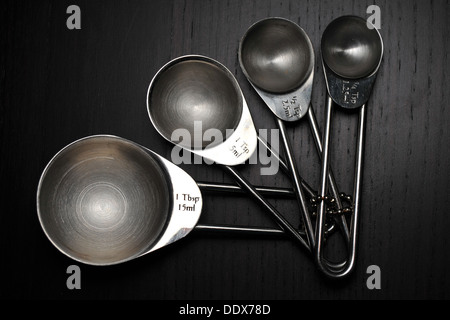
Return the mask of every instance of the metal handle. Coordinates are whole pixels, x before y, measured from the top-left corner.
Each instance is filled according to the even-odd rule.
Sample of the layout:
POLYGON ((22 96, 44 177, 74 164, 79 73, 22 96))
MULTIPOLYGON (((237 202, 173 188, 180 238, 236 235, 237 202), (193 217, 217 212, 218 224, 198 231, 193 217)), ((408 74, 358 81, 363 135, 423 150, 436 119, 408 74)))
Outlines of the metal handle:
MULTIPOLYGON (((240 186, 231 184, 223 183, 198 182, 197 182, 197 184, 202 191, 216 193, 220 193, 243 194, 243 195, 247 194, 246 190, 243 190, 240 186)), ((261 195, 266 196, 270 196, 280 198, 295 198, 295 194, 293 188, 279 188, 260 186, 255 186, 255 188, 261 195)))
POLYGON ((309 245, 303 238, 299 232, 273 207, 270 203, 266 201, 256 189, 236 170, 232 167, 223 165, 220 166, 230 173, 241 187, 245 189, 269 212, 279 225, 286 233, 290 235, 302 245, 306 249, 311 252, 309 245))
MULTIPOLYGON (((315 260, 320 270, 326 275, 331 278, 342 278, 348 275, 353 269, 355 265, 357 234, 359 215, 363 160, 365 123, 366 114, 365 111, 365 104, 360 109, 358 124, 354 185, 353 198, 353 211, 350 228, 349 239, 347 246, 348 256, 345 264, 330 266, 324 258, 322 252, 324 240, 325 202, 322 200, 320 203, 316 228, 316 241, 317 245, 315 253, 315 260)), ((328 178, 327 180, 329 165, 329 147, 331 126, 332 108, 333 103, 332 99, 328 96, 326 107, 325 126, 323 140, 321 185, 320 196, 324 200, 326 193, 328 178)))
MULTIPOLYGON (((225 225, 208 225, 198 224, 193 230, 206 233, 216 234, 220 234, 244 236, 260 236, 267 237, 265 236, 276 237, 286 237, 286 233, 282 230, 265 227, 249 227, 245 226, 225 225)), ((328 261, 324 259, 324 263, 328 265, 330 268, 335 267, 343 267, 343 264, 337 265, 333 265, 328 261)), ((305 233, 300 230, 297 230, 298 233, 303 234, 305 233)))
MULTIPOLYGON (((322 156, 322 139, 317 120, 311 104, 308 110, 308 118, 310 126, 315 143, 318 154, 321 160, 322 156)), ((328 180, 332 195, 336 202, 336 206, 338 210, 342 210, 343 206, 340 197, 340 193, 333 173, 331 168, 329 166, 328 171, 328 180)), ((335 218, 335 219, 344 235, 346 241, 348 242, 350 237, 349 232, 348 226, 344 215, 340 215, 340 216, 335 218)))
MULTIPOLYGON (((199 180, 198 185, 202 190, 202 191, 218 193, 243 194, 247 194, 246 190, 242 189, 240 186, 231 184, 223 183, 216 183, 200 181, 199 180)), ((291 198, 295 197, 295 193, 293 189, 289 188, 283 188, 277 187, 277 188, 261 186, 255 187, 258 192, 265 196, 268 196, 280 198, 291 198)), ((269 143, 258 136, 258 139, 261 145, 269 151, 280 162, 280 166, 284 173, 290 175, 290 171, 283 158, 277 153, 273 149, 269 143)), ((315 198, 318 194, 307 182, 300 178, 300 183, 305 193, 311 198, 315 198)))
POLYGON ((193 229, 197 231, 208 232, 216 233, 216 232, 228 234, 239 235, 251 236, 255 235, 260 236, 283 236, 286 234, 282 230, 270 228, 260 227, 248 227, 240 226, 218 225, 205 225, 199 224, 193 229))
POLYGON ((299 176, 297 166, 295 162, 291 145, 287 135, 286 129, 283 120, 277 118, 277 124, 279 128, 281 135, 286 155, 295 192, 300 208, 300 210, 305 228, 308 242, 312 251, 315 247, 315 238, 311 220, 306 202, 306 199, 300 182, 301 180, 299 176))

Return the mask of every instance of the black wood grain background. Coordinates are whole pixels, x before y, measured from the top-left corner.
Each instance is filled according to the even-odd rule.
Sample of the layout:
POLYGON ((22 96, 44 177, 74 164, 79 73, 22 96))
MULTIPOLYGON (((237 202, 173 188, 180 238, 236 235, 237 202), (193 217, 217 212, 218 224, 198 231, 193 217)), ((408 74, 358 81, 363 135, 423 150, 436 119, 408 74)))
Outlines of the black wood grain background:
MULTIPOLYGON (((1 179, 0 224, 1 297, 5 298, 170 299, 448 299, 450 295, 449 215, 450 203, 450 156, 449 59, 449 2, 444 0, 426 1, 372 1, 240 0, 78 1, 3 1, 1 5, 0 118, 1 179), (381 33, 384 39, 385 55, 368 108, 367 133, 364 171, 362 212, 356 270, 346 281, 334 282, 324 279, 303 249, 288 240, 193 234, 171 246, 131 262, 111 267, 81 266, 82 290, 68 290, 66 268, 74 262, 61 254, 51 245, 40 228, 35 205, 36 190, 40 174, 51 157, 65 145, 84 136, 102 133, 118 135, 146 146, 169 159, 172 147, 159 136, 148 119, 145 101, 148 84, 158 69, 172 58, 191 53, 207 55, 226 65, 237 78, 247 100, 257 128, 276 128, 274 118, 246 81, 238 65, 237 52, 239 40, 250 25, 264 17, 281 16, 297 22, 310 36, 316 55, 313 104, 321 126, 326 92, 319 57, 320 37, 327 24, 340 15, 351 14, 367 17, 366 9, 371 3, 381 7, 381 33), (81 8, 81 30, 68 30, 66 9, 73 3, 81 8), (368 290, 366 268, 377 264, 381 270, 381 290, 368 290)), ((201 222, 274 226, 272 219, 250 198, 206 195, 201 222)), ((351 192, 356 115, 337 112, 333 130, 332 166, 342 191, 351 192)), ((320 167, 306 119, 289 128, 301 174, 313 186, 318 187, 320 167)), ((216 167, 203 165, 182 165, 196 180, 230 181, 229 177, 216 167)), ((284 174, 270 177, 259 176, 259 166, 247 165, 241 170, 254 184, 290 186, 284 174)), ((299 222, 295 201, 271 200, 294 224, 299 222)))

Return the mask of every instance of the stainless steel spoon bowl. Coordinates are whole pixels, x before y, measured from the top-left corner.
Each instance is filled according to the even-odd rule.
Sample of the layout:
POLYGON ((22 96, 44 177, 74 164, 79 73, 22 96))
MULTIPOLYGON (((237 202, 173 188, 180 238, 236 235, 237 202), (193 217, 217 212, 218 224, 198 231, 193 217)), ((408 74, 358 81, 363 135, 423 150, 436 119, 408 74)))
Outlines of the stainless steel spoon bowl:
POLYGON ((263 90, 274 93, 285 93, 293 90, 299 87, 305 82, 312 71, 314 64, 314 55, 312 46, 306 33, 297 25, 288 20, 280 18, 269 18, 258 22, 249 29, 242 41, 240 49, 240 61, 243 72, 252 83, 263 90))
POLYGON ((321 47, 323 60, 330 69, 338 75, 344 78, 354 79, 363 78, 369 75, 375 71, 380 63, 380 57, 382 56, 383 46, 378 32, 375 28, 369 29, 365 20, 359 17, 351 16, 343 16, 333 21, 328 25, 323 34, 322 38, 321 47))
POLYGON ((199 55, 187 55, 171 60, 158 71, 150 83, 147 94, 147 110, 151 121, 156 130, 167 140, 208 160, 222 165, 236 165, 244 163, 253 154, 257 146, 257 135, 250 112, 238 83, 231 72, 223 65, 217 61, 208 57, 199 55), (173 134, 178 130, 183 131, 182 138, 173 134))
POLYGON ((327 88, 328 94, 337 105, 347 109, 358 109, 368 101, 382 60, 384 50, 381 35, 375 27, 369 28, 365 19, 355 16, 343 16, 336 19, 329 24, 322 35, 321 47, 323 67, 327 88))
POLYGON ((312 43, 303 29, 295 23, 283 18, 273 17, 264 19, 253 24, 249 28, 240 41, 238 56, 241 68, 251 85, 273 113, 281 120, 290 122, 299 120, 307 114, 310 105, 314 72, 314 53, 312 43))
POLYGON ((202 139, 203 133, 209 129, 219 129, 225 138, 226 129, 232 129, 237 126, 241 118, 243 103, 242 95, 236 83, 226 70, 216 63, 212 63, 204 59, 183 59, 169 65, 158 73, 154 80, 149 95, 149 114, 155 126, 163 136, 170 138, 175 129, 183 128, 188 130, 193 139, 188 143, 181 141, 180 145, 189 149, 202 149, 216 145, 221 141, 209 142, 202 139), (202 121, 202 132, 195 132, 195 121, 202 121))
POLYGON ((50 240, 59 250, 73 259, 87 264, 100 265, 113 264, 129 260, 142 254, 156 243, 166 225, 171 207, 171 189, 167 179, 167 174, 159 160, 132 142, 112 136, 94 136, 81 139, 70 144, 57 153, 45 168, 39 183, 37 195, 37 204, 38 216, 43 229, 50 240))

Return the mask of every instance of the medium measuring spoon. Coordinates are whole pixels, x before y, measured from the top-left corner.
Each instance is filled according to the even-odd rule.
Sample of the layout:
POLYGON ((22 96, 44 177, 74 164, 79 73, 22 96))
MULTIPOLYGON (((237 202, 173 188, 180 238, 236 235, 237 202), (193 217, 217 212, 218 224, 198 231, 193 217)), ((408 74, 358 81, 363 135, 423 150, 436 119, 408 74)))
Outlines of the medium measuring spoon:
POLYGON ((66 146, 52 158, 42 173, 37 190, 37 209, 39 221, 44 232, 53 245, 65 255, 79 262, 92 265, 111 265, 121 263, 147 254, 183 238, 194 230, 265 235, 284 235, 283 231, 275 229, 231 226, 198 225, 202 209, 202 195, 196 182, 182 169, 145 147, 120 137, 109 135, 96 135, 80 139, 66 146))
MULTIPOLYGON (((315 247, 315 237, 312 224, 308 212, 305 196, 301 187, 300 178, 290 142, 285 128, 284 121, 291 122, 300 120, 307 114, 318 154, 321 156, 322 151, 321 136, 315 115, 310 105, 314 72, 314 51, 310 40, 304 30, 292 21, 282 18, 267 18, 253 24, 247 31, 240 42, 238 55, 241 69, 254 89, 274 114, 280 131, 287 157, 287 161, 293 178, 294 186, 310 242, 315 247)), ((338 209, 342 209, 338 188, 330 169, 329 177, 332 193, 337 205, 338 209)), ((348 235, 348 229, 345 221, 345 217, 341 216, 339 222, 345 234, 348 235)))
POLYGON ((235 78, 227 68, 215 60, 201 55, 188 55, 174 59, 162 67, 153 78, 149 86, 147 96, 147 108, 150 119, 153 125, 163 138, 187 150, 219 165, 231 174, 239 185, 250 193, 269 212, 284 231, 291 235, 310 251, 309 245, 298 232, 233 166, 244 163, 250 157, 257 147, 257 136, 251 115, 241 90, 235 78), (181 130, 184 135, 183 139, 174 142, 172 135, 176 130, 181 130), (212 133, 216 134, 213 143, 204 138, 212 133))
POLYGON ((325 201, 321 201, 318 212, 315 259, 321 270, 331 278, 341 278, 347 275, 353 270, 355 263, 358 220, 359 220, 361 183, 362 175, 366 105, 373 87, 383 55, 383 42, 380 34, 376 28, 364 19, 356 16, 343 16, 332 21, 325 30, 322 36, 321 47, 323 67, 328 93, 326 109, 323 144, 321 183, 320 195, 323 200, 327 190, 327 177, 329 169, 329 151, 332 108, 334 104, 349 110, 359 110, 353 200, 353 210, 350 228, 350 236, 348 244, 348 258, 343 268, 337 269, 330 268, 324 261, 322 249, 324 241, 325 201))

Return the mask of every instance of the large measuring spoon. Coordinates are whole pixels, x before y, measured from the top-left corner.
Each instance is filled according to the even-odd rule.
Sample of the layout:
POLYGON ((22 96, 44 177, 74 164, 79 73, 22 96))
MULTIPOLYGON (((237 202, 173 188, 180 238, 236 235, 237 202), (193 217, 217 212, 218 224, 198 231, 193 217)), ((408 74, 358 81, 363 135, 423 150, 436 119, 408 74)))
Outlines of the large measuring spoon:
POLYGON ((260 194, 233 166, 244 163, 252 154, 255 150, 257 145, 257 134, 247 105, 239 85, 231 72, 224 66, 215 60, 208 57, 197 55, 187 55, 175 59, 169 62, 160 69, 150 83, 147 95, 147 109, 151 122, 163 138, 193 153, 218 164, 232 175, 238 184, 249 192, 272 215, 283 230, 292 236, 309 249, 309 245, 292 225, 269 203, 260 194), (182 140, 174 141, 172 134, 177 130, 186 133, 182 140), (215 132, 216 136, 214 143, 210 143, 205 137, 210 135, 215 132))
POLYGON ((182 169, 145 147, 120 137, 108 135, 96 135, 80 139, 66 146, 52 158, 42 173, 37 190, 37 208, 39 221, 46 235, 56 248, 67 256, 82 263, 94 265, 109 265, 121 263, 147 254, 183 238, 194 230, 201 230, 264 235, 282 235, 283 231, 277 229, 230 226, 198 225, 198 221, 202 211, 202 195, 196 182, 182 169))
MULTIPOLYGON (((240 42, 239 51, 239 62, 243 72, 252 86, 276 117, 286 153, 288 163, 293 179, 295 189, 311 245, 315 246, 315 238, 304 195, 301 187, 300 178, 290 142, 285 128, 284 121, 291 122, 300 120, 307 114, 318 154, 322 154, 321 136, 315 115, 310 105, 314 72, 314 51, 310 40, 304 30, 292 21, 282 18, 267 18, 253 24, 247 31, 240 42)), ((331 170, 329 176, 333 195, 339 209, 342 209, 339 192, 331 170)), ((341 216, 340 223, 345 235, 349 233, 345 222, 345 218, 341 216)))
POLYGON ((156 249, 178 239, 191 230, 197 221, 202 207, 201 194, 195 183, 192 183, 182 171, 170 165, 160 157, 127 140, 117 137, 104 135, 88 137, 75 141, 64 148, 54 156, 44 170, 40 179, 37 194, 37 205, 38 215, 42 228, 49 239, 62 253, 79 262, 95 265, 109 265, 124 262, 156 249), (186 204, 190 214, 182 214, 177 208, 186 204), (194 201, 183 201, 177 198, 186 193, 194 201))
POLYGON ((325 201, 321 201, 318 213, 316 240, 317 245, 315 259, 322 271, 331 278, 340 278, 350 274, 355 264, 358 218, 359 220, 361 183, 362 176, 364 137, 366 110, 366 106, 382 60, 383 52, 383 44, 381 36, 377 29, 362 18, 354 16, 344 16, 334 20, 328 25, 323 34, 321 43, 322 59, 328 94, 326 109, 323 144, 321 183, 320 197, 324 198, 327 190, 327 177, 329 170, 329 152, 332 105, 336 104, 346 109, 359 111, 353 198, 353 210, 350 228, 350 236, 348 244, 348 257, 344 266, 338 270, 329 268, 328 264, 324 263, 323 252, 325 212, 325 201))

